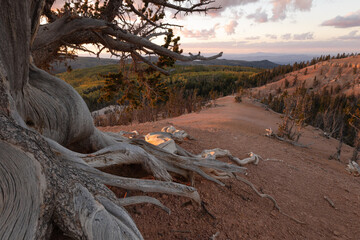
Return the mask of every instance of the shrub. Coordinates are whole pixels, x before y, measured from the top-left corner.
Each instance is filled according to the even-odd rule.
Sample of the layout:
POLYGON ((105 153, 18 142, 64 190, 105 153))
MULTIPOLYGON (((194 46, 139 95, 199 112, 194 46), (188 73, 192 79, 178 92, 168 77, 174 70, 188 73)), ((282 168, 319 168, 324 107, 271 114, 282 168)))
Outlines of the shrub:
POLYGON ((240 103, 242 102, 242 98, 241 95, 236 95, 235 98, 235 102, 240 103))

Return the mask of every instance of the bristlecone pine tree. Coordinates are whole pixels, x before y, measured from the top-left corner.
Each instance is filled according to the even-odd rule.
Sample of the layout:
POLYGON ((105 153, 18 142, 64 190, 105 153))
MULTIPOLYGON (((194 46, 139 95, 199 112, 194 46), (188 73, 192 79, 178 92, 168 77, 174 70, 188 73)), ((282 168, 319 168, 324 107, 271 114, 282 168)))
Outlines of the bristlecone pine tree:
MULTIPOLYGON (((201 12, 215 9, 217 7, 207 7, 212 1, 201 0, 196 3, 186 0, 143 0, 141 9, 136 8, 132 0, 105 0, 91 5, 87 1, 73 0, 58 11, 51 11, 55 0, 1 0, 0 15, 0 212, 0 239, 48 239, 55 224, 72 239, 143 239, 132 219, 122 206, 145 201, 163 206, 157 200, 147 197, 137 197, 120 200, 104 185, 116 186, 126 189, 173 194, 191 198, 199 203, 199 194, 195 188, 171 182, 170 171, 188 177, 195 173, 215 182, 222 183, 203 172, 209 168, 229 172, 241 172, 243 168, 209 159, 201 160, 196 157, 170 154, 143 141, 127 139, 120 136, 103 133, 96 129, 87 106, 74 89, 63 81, 40 69, 45 67, 54 60, 66 56, 77 49, 84 49, 84 44, 93 44, 99 47, 99 51, 106 49, 114 54, 128 54, 144 61, 153 68, 166 74, 165 70, 142 58, 144 54, 160 55, 183 61, 206 59, 199 54, 186 56, 176 53, 172 49, 157 45, 151 41, 154 37, 168 34, 168 29, 174 27, 162 21, 166 9, 172 10, 174 14, 201 12), (158 180, 144 180, 119 177, 102 172, 95 167, 126 164, 131 163, 142 164, 158 180), (45 17, 48 22, 40 26, 40 19, 45 17), (135 23, 130 20, 137 18, 135 23)), ((211 57, 218 58, 221 54, 211 57)))

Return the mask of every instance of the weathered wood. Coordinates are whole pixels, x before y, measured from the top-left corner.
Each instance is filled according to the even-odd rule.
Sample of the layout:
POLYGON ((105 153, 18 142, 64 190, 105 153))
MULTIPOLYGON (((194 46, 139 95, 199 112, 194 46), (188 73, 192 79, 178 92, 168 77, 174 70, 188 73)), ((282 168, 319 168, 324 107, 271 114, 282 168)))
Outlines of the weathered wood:
POLYGON ((0 239, 35 239, 39 219, 42 196, 41 196, 46 184, 41 173, 41 168, 35 159, 31 156, 26 154, 19 149, 5 142, 0 141, 0 226, 0 239))
MULTIPOLYGON (((200 204, 200 196, 195 188, 172 182, 169 172, 173 172, 188 176, 194 172, 205 178, 222 185, 224 184, 205 173, 203 169, 215 169, 225 172, 243 172, 243 168, 209 159, 201 159, 183 151, 184 156, 172 154, 162 150, 143 141, 130 140, 102 133, 94 127, 90 113, 85 103, 77 92, 63 81, 36 67, 30 49, 48 54, 64 45, 62 38, 76 37, 75 32, 79 30, 83 34, 81 40, 88 41, 85 31, 91 31, 90 37, 97 35, 107 47, 125 51, 140 51, 146 48, 154 52, 185 61, 200 59, 209 59, 198 55, 183 56, 168 49, 154 44, 144 36, 137 36, 103 19, 92 19, 81 16, 66 15, 58 16, 48 13, 54 0, 25 0, 21 1, 2 1, 0 11, 0 28, 2 32, 0 36, 0 239, 49 239, 52 229, 52 224, 56 224, 65 234, 75 239, 143 239, 131 217, 121 205, 149 202, 168 210, 159 202, 150 198, 133 198, 125 200, 118 200, 105 184, 140 191, 165 193, 188 197, 200 204), (131 179, 104 173, 92 166, 103 166, 109 162, 112 164, 141 163, 156 177, 165 181, 131 179), (47 15, 52 23, 44 27, 38 27, 44 6, 47 15), (135 47, 131 49, 120 49, 128 46, 135 47)), ((192 12, 205 4, 201 3, 188 10, 192 12)), ((209 58, 222 56, 219 54, 209 58)), ((107 12, 106 17, 112 15, 107 12)))
POLYGON ((165 211, 169 214, 171 213, 171 210, 165 206, 158 200, 154 198, 146 196, 136 196, 132 197, 128 197, 121 199, 120 199, 116 202, 122 206, 127 206, 132 205, 145 203, 149 203, 155 205, 159 207, 165 211))

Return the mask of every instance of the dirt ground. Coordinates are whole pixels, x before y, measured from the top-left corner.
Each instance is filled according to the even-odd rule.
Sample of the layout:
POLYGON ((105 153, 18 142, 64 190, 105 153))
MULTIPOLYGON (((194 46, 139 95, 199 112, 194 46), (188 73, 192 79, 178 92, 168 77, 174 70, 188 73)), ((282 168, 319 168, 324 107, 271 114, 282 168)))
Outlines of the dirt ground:
MULTIPOLYGON (((273 207, 273 203, 268 199, 260 198, 246 185, 235 179, 224 180, 226 187, 219 186, 212 182, 197 177, 195 185, 206 205, 207 212, 186 198, 161 194, 146 194, 156 197, 172 210, 170 215, 158 208, 149 204, 127 207, 145 239, 209 239, 218 232, 217 239, 360 239, 360 178, 348 174, 345 169, 352 150, 349 146, 344 146, 341 163, 327 158, 335 152, 337 143, 336 139, 327 139, 321 136, 321 131, 310 127, 306 128, 300 142, 304 144, 311 144, 309 148, 296 147, 264 136, 265 128, 277 129, 277 125, 281 120, 280 116, 264 109, 248 100, 236 104, 232 96, 217 100, 217 107, 171 119, 167 119, 157 122, 126 126, 106 127, 100 129, 105 131, 136 130, 143 134, 160 130, 164 126, 173 125, 178 129, 183 129, 196 139, 181 143, 183 148, 198 154, 204 149, 221 148, 230 150, 233 155, 243 159, 251 151, 270 161, 262 161, 257 165, 248 165, 247 175, 242 176, 255 184, 261 192, 269 194, 275 198, 283 212, 305 223, 300 224, 281 214, 273 207), (325 198, 333 202, 334 208, 325 198)), ((124 197, 126 191, 113 188, 119 197, 124 197)), ((108 172, 121 173, 120 168, 111 168, 108 172)), ((137 192, 127 192, 126 196, 141 194, 137 192)), ((139 175, 143 174, 139 168, 139 175)))

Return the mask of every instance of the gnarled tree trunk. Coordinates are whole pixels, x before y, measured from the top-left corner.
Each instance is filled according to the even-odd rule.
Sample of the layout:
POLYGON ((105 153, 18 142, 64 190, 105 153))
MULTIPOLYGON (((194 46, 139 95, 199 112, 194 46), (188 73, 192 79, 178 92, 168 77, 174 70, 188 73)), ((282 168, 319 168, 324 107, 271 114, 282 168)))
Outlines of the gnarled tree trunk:
POLYGON ((214 169, 226 172, 242 172, 243 168, 227 164, 211 159, 201 159, 196 157, 175 155, 162 150, 143 141, 125 139, 120 136, 110 135, 100 132, 94 127, 90 113, 80 96, 73 88, 61 80, 37 68, 33 62, 30 50, 35 39, 45 0, 1 1, 0 12, 0 113, 0 239, 45 239, 50 237, 53 222, 68 235, 75 239, 142 239, 141 234, 123 206, 143 202, 151 202, 165 209, 157 200, 146 197, 133 198, 120 201, 104 184, 130 189, 140 190, 146 192, 162 192, 187 197, 199 202, 200 198, 195 188, 173 183, 169 171, 190 177, 194 172, 219 184, 223 184, 205 173, 205 169, 214 169), (140 163, 158 179, 166 181, 129 179, 104 173, 94 168, 114 164, 128 164, 140 163))

